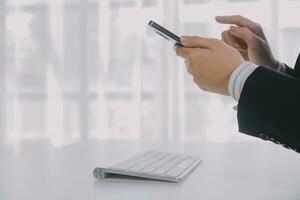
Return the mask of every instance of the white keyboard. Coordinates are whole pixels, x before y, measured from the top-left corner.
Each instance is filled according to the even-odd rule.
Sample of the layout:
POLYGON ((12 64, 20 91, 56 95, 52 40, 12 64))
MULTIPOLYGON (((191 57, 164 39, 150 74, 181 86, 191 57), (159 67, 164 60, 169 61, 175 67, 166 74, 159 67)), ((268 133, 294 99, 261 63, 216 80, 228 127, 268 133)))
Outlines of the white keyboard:
POLYGON ((153 151, 149 151, 136 156, 131 158, 117 163, 105 168, 98 167, 94 169, 93 173, 94 177, 98 179, 102 179, 110 175, 114 174, 130 176, 146 178, 174 182, 178 182, 181 180, 200 164, 201 162, 199 158, 189 156, 163 152, 153 151))

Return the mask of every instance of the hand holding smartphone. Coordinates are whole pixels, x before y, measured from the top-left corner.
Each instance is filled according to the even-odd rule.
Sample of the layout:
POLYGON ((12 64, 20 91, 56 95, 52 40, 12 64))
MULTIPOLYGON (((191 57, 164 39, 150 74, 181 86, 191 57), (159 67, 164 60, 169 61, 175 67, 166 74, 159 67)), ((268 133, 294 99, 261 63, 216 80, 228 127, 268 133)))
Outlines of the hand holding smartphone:
POLYGON ((180 41, 180 37, 179 37, 170 31, 165 28, 161 26, 155 22, 151 20, 152 21, 149 21, 148 25, 158 34, 167 40, 171 41, 175 43, 175 45, 182 46, 183 48, 183 46, 180 41))

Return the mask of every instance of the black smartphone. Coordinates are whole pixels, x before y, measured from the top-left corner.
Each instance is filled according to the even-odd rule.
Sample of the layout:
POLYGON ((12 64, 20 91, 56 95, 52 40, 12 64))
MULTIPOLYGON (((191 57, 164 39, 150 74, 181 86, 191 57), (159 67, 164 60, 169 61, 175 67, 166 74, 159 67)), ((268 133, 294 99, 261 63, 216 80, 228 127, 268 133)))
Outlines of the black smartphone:
POLYGON ((165 28, 161 26, 155 22, 151 20, 152 21, 149 21, 148 25, 158 34, 167 40, 174 42, 176 45, 183 46, 180 41, 180 37, 179 37, 165 28))

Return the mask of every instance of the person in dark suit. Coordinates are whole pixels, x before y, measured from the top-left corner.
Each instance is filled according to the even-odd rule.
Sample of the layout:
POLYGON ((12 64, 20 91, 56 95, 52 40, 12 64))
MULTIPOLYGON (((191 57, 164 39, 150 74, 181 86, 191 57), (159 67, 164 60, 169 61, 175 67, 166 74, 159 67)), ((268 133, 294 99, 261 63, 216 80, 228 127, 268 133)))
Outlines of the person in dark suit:
POLYGON ((238 115, 239 132, 274 142, 300 153, 300 118, 298 118, 300 111, 300 55, 298 58, 294 69, 276 60, 272 53, 267 40, 260 25, 242 16, 219 16, 215 18, 219 23, 235 25, 222 33, 222 40, 208 38, 181 36, 181 41, 184 47, 177 47, 176 50, 177 55, 186 59, 188 71, 193 77, 194 82, 203 90, 224 95, 231 95, 234 99, 238 101, 238 115))

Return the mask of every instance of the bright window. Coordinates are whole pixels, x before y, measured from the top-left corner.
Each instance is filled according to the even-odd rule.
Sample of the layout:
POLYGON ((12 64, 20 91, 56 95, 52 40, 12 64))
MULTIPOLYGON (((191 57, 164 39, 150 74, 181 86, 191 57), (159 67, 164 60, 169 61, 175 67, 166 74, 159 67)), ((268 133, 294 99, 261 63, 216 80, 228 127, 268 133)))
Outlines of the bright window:
POLYGON ((236 103, 231 98, 206 93, 197 88, 186 71, 183 62, 175 56, 171 45, 147 29, 146 25, 149 19, 157 21, 180 35, 185 34, 220 38, 221 31, 229 27, 215 23, 213 16, 227 14, 239 14, 249 17, 263 25, 275 53, 281 61, 293 66, 300 47, 300 24, 299 20, 300 1, 291 0, 141 0, 8 0, 0 2, 0 59, 0 106, 0 139, 15 141, 27 139, 49 140, 56 145, 69 143, 82 138, 181 140, 225 141, 246 140, 251 138, 238 133, 236 113, 232 108, 236 103))

